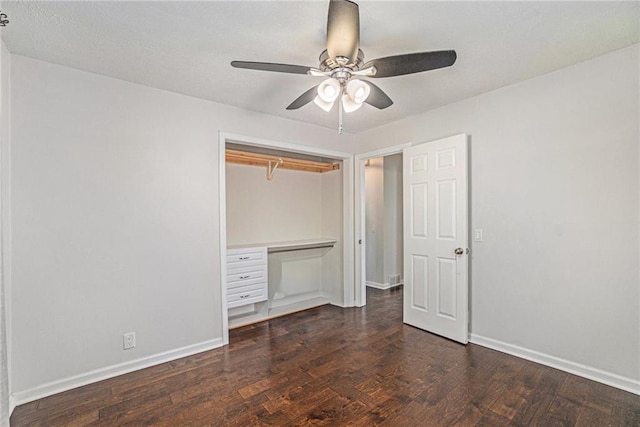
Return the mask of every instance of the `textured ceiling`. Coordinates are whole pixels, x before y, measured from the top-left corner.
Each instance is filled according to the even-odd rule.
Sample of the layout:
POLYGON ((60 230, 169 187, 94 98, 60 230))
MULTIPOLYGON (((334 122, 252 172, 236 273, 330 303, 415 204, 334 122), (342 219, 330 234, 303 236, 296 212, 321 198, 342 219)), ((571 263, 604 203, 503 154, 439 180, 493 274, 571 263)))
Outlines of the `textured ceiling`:
MULTIPOLYGON (((286 111, 285 107, 300 94, 323 79, 318 77, 234 69, 228 64, 233 60, 263 61, 318 66, 318 55, 324 50, 328 1, 134 2, 40 2, 2 1, 2 12, 9 14, 10 24, 2 30, 2 37, 11 52, 100 74, 226 104, 334 128, 337 120, 337 107, 328 114, 311 104, 295 111, 286 111)), ((360 1, 361 27, 361 47, 367 59, 409 52, 455 49, 459 59, 453 67, 413 75, 374 80, 396 103, 384 111, 367 105, 345 117, 345 132, 358 132, 562 68, 639 42, 640 2, 436 2, 360 1)))

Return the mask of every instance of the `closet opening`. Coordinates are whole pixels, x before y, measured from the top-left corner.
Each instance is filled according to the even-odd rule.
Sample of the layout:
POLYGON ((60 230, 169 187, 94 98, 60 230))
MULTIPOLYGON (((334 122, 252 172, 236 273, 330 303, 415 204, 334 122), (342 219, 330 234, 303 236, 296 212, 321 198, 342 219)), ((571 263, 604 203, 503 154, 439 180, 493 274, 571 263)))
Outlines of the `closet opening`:
POLYGON ((250 138, 226 136, 221 142, 221 172, 220 181, 221 225, 221 272, 224 339, 228 344, 228 330, 326 304, 344 307, 353 305, 354 284, 353 275, 353 229, 350 219, 353 215, 352 170, 353 162, 352 155, 307 147, 250 138))

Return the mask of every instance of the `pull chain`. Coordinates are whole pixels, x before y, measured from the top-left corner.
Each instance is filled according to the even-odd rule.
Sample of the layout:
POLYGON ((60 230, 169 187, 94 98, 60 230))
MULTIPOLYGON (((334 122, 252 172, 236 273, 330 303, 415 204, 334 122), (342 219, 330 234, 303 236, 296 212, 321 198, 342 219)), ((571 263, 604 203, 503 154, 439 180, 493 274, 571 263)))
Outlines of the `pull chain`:
POLYGON ((342 98, 344 94, 344 86, 342 86, 340 91, 340 95, 337 101, 338 101, 339 107, 339 122, 338 133, 340 136, 343 132, 343 107, 342 98))

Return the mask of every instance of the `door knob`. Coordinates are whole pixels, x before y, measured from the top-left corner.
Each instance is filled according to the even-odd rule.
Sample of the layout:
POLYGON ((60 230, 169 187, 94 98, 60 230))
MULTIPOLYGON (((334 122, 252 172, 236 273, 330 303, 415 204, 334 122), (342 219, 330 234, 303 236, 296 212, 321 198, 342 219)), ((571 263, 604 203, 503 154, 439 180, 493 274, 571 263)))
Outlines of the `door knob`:
POLYGON ((464 249, 462 248, 456 248, 454 252, 457 255, 462 255, 464 253, 464 249))

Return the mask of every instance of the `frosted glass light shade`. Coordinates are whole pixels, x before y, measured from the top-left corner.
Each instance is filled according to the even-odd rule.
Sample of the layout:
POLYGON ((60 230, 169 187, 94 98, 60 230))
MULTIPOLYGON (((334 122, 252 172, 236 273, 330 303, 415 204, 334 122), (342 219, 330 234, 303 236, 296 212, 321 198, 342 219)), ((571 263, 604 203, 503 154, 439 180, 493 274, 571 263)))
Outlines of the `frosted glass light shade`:
POLYGON ((346 93, 342 97, 342 101, 343 107, 345 112, 348 113, 355 111, 361 107, 362 106, 362 102, 358 103, 353 101, 346 93))
POLYGON ((370 93, 370 86, 364 82, 360 80, 355 79, 348 81, 346 89, 347 93, 351 101, 360 104, 364 102, 368 97, 370 93))
POLYGON ((318 97, 323 101, 329 103, 333 103, 339 95, 341 90, 340 83, 336 79, 330 78, 323 81, 318 87, 318 97))
POLYGON ((314 103, 325 111, 328 112, 331 110, 334 104, 334 101, 328 102, 324 101, 319 95, 314 98, 314 103))

